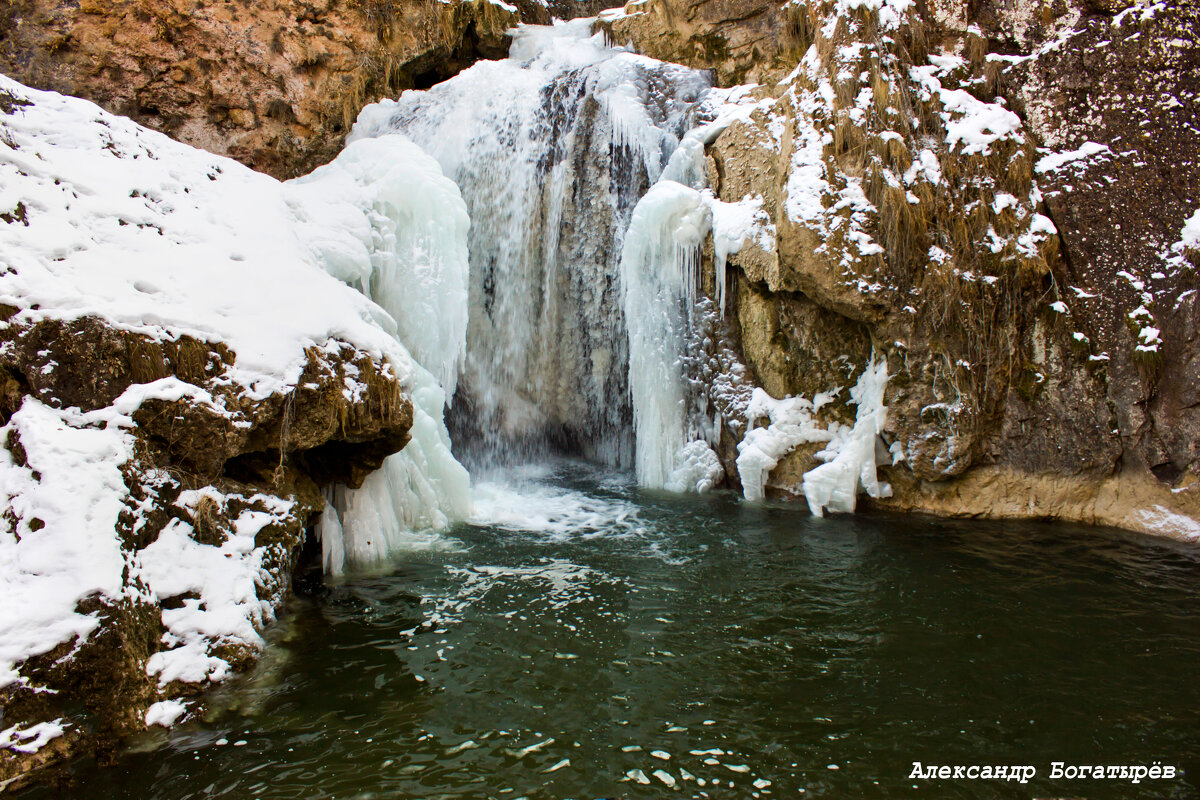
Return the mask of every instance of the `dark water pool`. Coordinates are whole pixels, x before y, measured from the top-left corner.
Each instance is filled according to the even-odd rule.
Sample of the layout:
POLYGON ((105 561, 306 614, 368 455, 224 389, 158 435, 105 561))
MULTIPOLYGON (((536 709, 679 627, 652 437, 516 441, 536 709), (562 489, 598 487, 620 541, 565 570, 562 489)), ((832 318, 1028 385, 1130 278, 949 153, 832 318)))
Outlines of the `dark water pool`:
POLYGON ((1050 524, 953 522, 885 515, 814 519, 795 506, 754 507, 724 496, 683 499, 639 492, 621 477, 565 464, 508 477, 508 486, 482 486, 480 514, 493 522, 455 529, 456 549, 413 554, 388 574, 356 578, 297 600, 256 673, 220 691, 209 717, 137 741, 113 768, 77 763, 72 786, 18 792, 18 798, 414 798, 867 798, 1200 797, 1200 555, 1192 548, 1099 530, 1050 524), (937 765, 1033 765, 1038 775, 1025 786, 997 780, 912 780, 913 761, 937 765), (1178 770, 1173 780, 1050 780, 1055 761, 1071 765, 1168 765, 1178 770))

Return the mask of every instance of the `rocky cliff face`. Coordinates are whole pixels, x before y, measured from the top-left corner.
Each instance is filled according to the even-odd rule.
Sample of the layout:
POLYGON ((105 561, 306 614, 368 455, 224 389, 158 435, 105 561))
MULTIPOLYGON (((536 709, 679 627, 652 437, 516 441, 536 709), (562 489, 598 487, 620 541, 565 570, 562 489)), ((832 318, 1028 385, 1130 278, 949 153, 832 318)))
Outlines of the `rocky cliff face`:
POLYGON ((284 179, 306 173, 336 156, 358 111, 367 103, 412 87, 427 88, 482 58, 501 58, 508 52, 506 30, 521 21, 548 23, 552 15, 567 17, 598 10, 606 2, 524 0, 518 9, 488 0, 354 0, 350 2, 273 0, 248 4, 199 0, 119 0, 115 2, 60 2, 56 0, 13 0, 0 9, 0 71, 30 86, 86 98, 191 145, 238 159, 253 168, 284 179))
MULTIPOLYGON (((6 552, 27 568, 32 560, 53 557, 42 569, 72 580, 71 561, 104 553, 117 567, 111 588, 80 599, 72 615, 88 632, 21 661, 0 695, 8 746, 0 750, 0 785, 28 771, 88 751, 103 760, 121 738, 156 722, 171 722, 201 690, 254 662, 263 643, 259 635, 290 595, 292 575, 311 524, 325 506, 319 486, 335 481, 354 485, 407 442, 414 409, 395 374, 345 342, 310 351, 297 387, 250 402, 221 380, 236 354, 186 337, 170 344, 117 329, 94 317, 71 323, 7 324, 2 334, 3 422, 7 523, 17 539, 6 552), (54 529, 59 520, 37 509, 40 501, 77 493, 117 512, 111 521, 89 513, 86 552, 39 552, 68 542, 71 532, 54 529), (156 394, 152 387, 172 379, 207 395, 156 394), (108 466, 113 480, 99 492, 87 484, 90 474, 108 466), (133 406, 124 430, 95 421, 133 406), (112 523, 113 541, 105 541, 104 522, 112 523), (38 736, 58 733, 39 749, 38 736)), ((33 580, 5 583, 19 605, 45 602, 46 587, 33 580)), ((34 611, 33 623, 47 626, 39 635, 53 637, 65 623, 34 611)))
MULTIPOLYGON (((711 3, 646 0, 601 18, 611 37, 660 58, 711 68, 723 83, 760 82, 742 100, 747 111, 709 147, 709 181, 723 201, 761 198, 779 235, 772 251, 748 245, 731 260, 729 331, 758 382, 774 396, 815 394, 853 386, 874 352, 888 361, 887 419, 876 458, 894 491, 881 505, 956 514, 1053 517, 1110 524, 1184 538, 1200 536, 1200 408, 1197 404, 1197 265, 1200 255, 1200 133, 1184 121, 1197 117, 1200 10, 1189 4, 910 3, 905 0, 711 3)), ((801 447, 780 461, 769 483, 782 492, 799 493, 814 453, 801 447)))

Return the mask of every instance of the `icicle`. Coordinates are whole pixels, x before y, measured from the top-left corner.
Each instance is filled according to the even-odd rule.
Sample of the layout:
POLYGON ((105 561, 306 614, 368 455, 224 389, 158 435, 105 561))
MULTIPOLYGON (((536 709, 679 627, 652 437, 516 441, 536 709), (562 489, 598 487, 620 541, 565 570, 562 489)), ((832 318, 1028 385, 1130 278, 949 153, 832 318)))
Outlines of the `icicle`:
POLYGON ((712 228, 712 214, 702 193, 673 181, 660 181, 647 193, 635 210, 622 253, 621 268, 630 350, 630 388, 633 399, 636 438, 635 465, 639 483, 647 487, 678 488, 682 481, 675 471, 688 460, 686 434, 684 383, 679 357, 683 350, 688 315, 696 300, 699 257, 704 239, 712 228))

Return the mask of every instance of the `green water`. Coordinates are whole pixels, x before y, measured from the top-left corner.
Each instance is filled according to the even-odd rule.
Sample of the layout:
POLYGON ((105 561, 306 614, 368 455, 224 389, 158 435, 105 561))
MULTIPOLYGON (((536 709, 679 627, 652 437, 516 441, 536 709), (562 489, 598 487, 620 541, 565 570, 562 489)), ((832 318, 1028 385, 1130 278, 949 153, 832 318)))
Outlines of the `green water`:
POLYGON ((638 492, 625 478, 562 463, 542 474, 525 472, 517 490, 497 490, 501 526, 459 526, 455 550, 414 555, 391 572, 313 591, 295 602, 256 673, 220 691, 209 719, 146 736, 110 767, 75 764, 72 785, 19 792, 18 798, 503 798, 865 798, 1200 797, 1200 621, 1200 557, 1194 549, 1117 533, 1063 525, 954 522, 888 515, 814 519, 795 506, 754 507, 724 495, 684 499, 638 492), (1027 786, 987 780, 910 780, 913 761, 942 765, 1031 764, 1039 773, 1027 786), (1175 766, 1177 778, 1144 782, 1047 779, 1052 763, 1175 766))

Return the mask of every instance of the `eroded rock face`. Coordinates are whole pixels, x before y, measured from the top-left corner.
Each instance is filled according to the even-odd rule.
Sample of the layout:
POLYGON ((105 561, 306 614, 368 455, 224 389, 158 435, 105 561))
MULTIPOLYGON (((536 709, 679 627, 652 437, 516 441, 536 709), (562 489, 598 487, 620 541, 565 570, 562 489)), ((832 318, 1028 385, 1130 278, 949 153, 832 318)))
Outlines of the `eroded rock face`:
MULTIPOLYGON (((876 459, 895 491, 882 505, 955 514, 1054 517, 1127 527, 1183 538, 1200 537, 1197 405, 1197 250, 1184 228, 1200 209, 1200 132, 1180 121, 1197 118, 1200 11, 1193 5, 1115 2, 927 4, 826 2, 726 4, 649 0, 604 20, 612 35, 653 55, 713 69, 724 85, 753 79, 763 85, 742 96, 746 111, 709 148, 709 181, 723 201, 760 200, 778 234, 773 251, 750 243, 731 259, 730 310, 741 355, 756 381, 776 397, 851 385, 873 352, 888 361, 887 421, 876 459), (839 359, 852 366, 841 381, 830 370, 839 359), (717 31, 728 48, 710 46, 717 31)), ((768 486, 798 494, 813 453, 796 451, 778 465, 768 486)))
POLYGON ((97 525, 87 535, 113 563, 113 575, 98 566, 89 572, 108 587, 80 600, 73 617, 91 631, 19 663, 0 689, 5 726, 28 731, 40 724, 62 727, 63 734, 35 753, 12 747, 0 748, 0 783, 84 750, 104 757, 122 736, 145 728, 152 704, 166 708, 253 662, 262 643, 258 635, 290 594, 290 580, 309 527, 325 505, 318 486, 336 481, 354 486, 408 441, 414 407, 391 370, 345 342, 310 349, 300 380, 287 392, 251 399, 223 377, 237 357, 226 348, 183 337, 166 341, 119 330, 94 317, 71 322, 45 321, 32 326, 6 324, 0 335, 0 370, 5 384, 0 406, 4 435, 4 489, 11 494, 7 521, 20 541, 55 532, 55 520, 30 516, 39 492, 54 493, 78 479, 82 494, 117 511, 109 545, 102 513, 88 518, 97 525), (110 469, 119 481, 97 491, 84 474, 66 475, 75 451, 81 468, 110 469), (97 461, 98 445, 111 449, 111 458, 97 461), (229 592, 210 584, 218 576, 229 592))
MULTIPOLYGON (((56 2, 52 0, 15 0, 0 10, 0 71, 30 86, 83 97, 191 145, 237 159, 258 170, 283 178, 304 174, 331 159, 342 147, 346 133, 363 105, 407 88, 425 87, 449 77, 479 59, 504 57, 509 44, 503 31, 519 22, 520 15, 486 0, 443 3, 418 0, 355 0, 351 2, 271 0, 249 4, 200 0, 118 0, 114 2, 56 2)), ((546 6, 533 2, 528 13, 549 16, 546 6)))
POLYGON ((779 67, 786 34, 781 4, 772 0, 642 0, 626 4, 622 14, 602 15, 600 24, 616 45, 632 45, 636 51, 661 60, 714 71, 720 83, 728 85, 758 80, 779 67))

